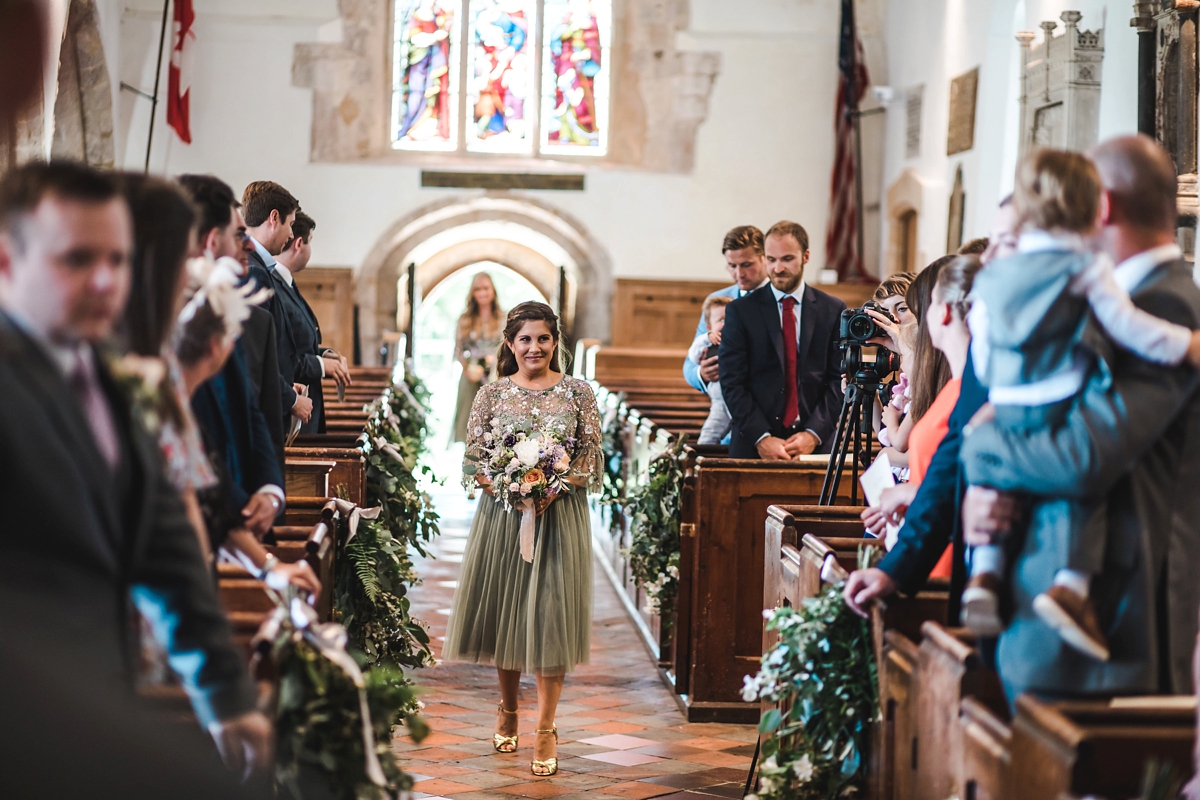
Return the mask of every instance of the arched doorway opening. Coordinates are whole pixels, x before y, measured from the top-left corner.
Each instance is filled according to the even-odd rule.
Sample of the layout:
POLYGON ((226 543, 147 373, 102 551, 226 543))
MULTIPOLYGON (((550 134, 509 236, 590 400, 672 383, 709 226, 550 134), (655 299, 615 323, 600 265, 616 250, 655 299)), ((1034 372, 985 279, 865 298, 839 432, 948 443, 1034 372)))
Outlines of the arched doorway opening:
POLYGON ((483 260, 470 263, 440 277, 427 291, 416 313, 414 347, 415 369, 432 393, 431 438, 431 465, 437 475, 452 480, 459 472, 464 445, 452 442, 462 368, 455 351, 455 339, 458 320, 465 310, 466 300, 472 282, 478 273, 487 271, 495 284, 501 309, 507 311, 519 303, 532 300, 548 302, 545 292, 522 273, 496 261, 483 260))

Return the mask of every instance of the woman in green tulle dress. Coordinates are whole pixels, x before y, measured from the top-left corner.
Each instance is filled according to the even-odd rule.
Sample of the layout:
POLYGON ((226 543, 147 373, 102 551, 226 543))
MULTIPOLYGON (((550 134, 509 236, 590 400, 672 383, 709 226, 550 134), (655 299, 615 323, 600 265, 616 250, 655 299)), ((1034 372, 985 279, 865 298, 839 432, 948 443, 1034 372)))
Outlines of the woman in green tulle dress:
POLYGON ((555 714, 565 675, 589 657, 592 598, 592 552, 586 491, 597 490, 602 479, 601 422, 593 390, 586 382, 562 374, 558 320, 549 305, 524 302, 509 313, 498 360, 499 381, 483 386, 474 402, 468 428, 467 459, 473 464, 485 449, 484 435, 498 418, 504 428, 513 423, 531 431, 559 430, 571 438, 571 490, 535 503, 537 514, 531 563, 522 558, 520 541, 521 511, 506 511, 483 476, 467 475, 463 483, 484 488, 471 528, 443 648, 443 659, 495 664, 498 672, 501 698, 494 747, 499 753, 517 750, 517 708, 520 673, 535 673, 538 693, 538 726, 532 769, 534 775, 552 775, 557 771, 555 714))

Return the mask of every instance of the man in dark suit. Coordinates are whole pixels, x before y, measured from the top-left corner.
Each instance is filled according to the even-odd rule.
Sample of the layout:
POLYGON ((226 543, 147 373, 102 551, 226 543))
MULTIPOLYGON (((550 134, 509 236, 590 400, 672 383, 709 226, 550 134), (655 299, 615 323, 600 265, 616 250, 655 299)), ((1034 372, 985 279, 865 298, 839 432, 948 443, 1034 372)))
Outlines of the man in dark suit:
POLYGON ((129 214, 111 178, 74 163, 31 164, 12 170, 0 183, 0 272, 5 284, 0 325, 0 501, 6 516, 0 531, 0 585, 13 603, 35 606, 52 623, 88 681, 100 688, 132 684, 130 601, 151 621, 203 724, 211 731, 228 760, 238 766, 245 759, 265 768, 271 735, 269 721, 254 709, 255 694, 221 608, 181 499, 167 481, 157 445, 134 415, 128 399, 117 386, 97 345, 109 337, 129 294, 132 229, 129 214))
POLYGON ((323 377, 331 377, 343 388, 351 383, 346 360, 335 351, 321 346, 321 332, 317 318, 293 278, 306 268, 311 257, 311 240, 316 222, 302 211, 298 211, 292 226, 293 237, 276 258, 276 264, 269 271, 274 291, 269 307, 281 334, 278 343, 280 368, 285 381, 308 386, 308 396, 313 404, 312 417, 299 429, 303 433, 325 433, 325 426, 322 381, 323 377))
MULTIPOLYGON (((252 247, 248 254, 250 276, 258 286, 270 288, 274 285, 269 272, 276 262, 275 258, 292 238, 292 225, 300 208, 299 203, 294 196, 279 184, 269 181, 257 181, 248 184, 243 193, 242 212, 252 247)), ((308 423, 312 415, 312 400, 298 393, 292 381, 285 379, 281 365, 279 381, 285 418, 295 417, 303 423, 308 423)), ((277 318, 276 345, 282 335, 277 318)))
POLYGON ((804 269, 809 257, 807 232, 796 222, 779 222, 766 233, 764 245, 769 283, 728 305, 718 360, 722 392, 733 421, 730 457, 790 460, 802 454, 829 451, 843 400, 841 358, 838 342, 840 315, 846 303, 804 284, 804 269))
MULTIPOLYGON (((236 348, 241 351, 253 390, 255 399, 276 449, 280 475, 284 474, 284 445, 285 437, 281 385, 276 378, 279 372, 275 323, 268 309, 252 306, 236 348)), ((230 186, 212 175, 182 175, 177 179, 200 210, 198 237, 199 247, 214 258, 228 257, 236 260, 247 278, 249 274, 243 256, 239 227, 245 228, 239 211, 240 205, 230 186)))
MULTIPOLYGON (((1095 335, 1090 343, 1102 362, 1061 425, 1016 437, 982 419, 965 441, 961 458, 970 487, 963 506, 966 543, 981 544, 1013 528, 1013 492, 1036 497, 1105 498, 1107 538, 1103 571, 1091 579, 1091 596, 1113 657, 1103 663, 1075 652, 1031 610, 1032 598, 1048 586, 1061 562, 1060 534, 1032 508, 1021 551, 1012 566, 1013 620, 998 642, 997 664, 1011 699, 1024 690, 1055 696, 1148 693, 1192 694, 1190 662, 1200 602, 1200 495, 1194 489, 1200 479, 1200 373, 1188 365, 1171 368, 1147 362, 1095 335)), ((1200 291, 1176 241, 1176 178, 1172 158, 1147 136, 1129 136, 1105 142, 1090 151, 1104 186, 1109 206, 1100 241, 1116 263, 1113 276, 1143 310, 1194 330, 1200 328, 1200 291)))

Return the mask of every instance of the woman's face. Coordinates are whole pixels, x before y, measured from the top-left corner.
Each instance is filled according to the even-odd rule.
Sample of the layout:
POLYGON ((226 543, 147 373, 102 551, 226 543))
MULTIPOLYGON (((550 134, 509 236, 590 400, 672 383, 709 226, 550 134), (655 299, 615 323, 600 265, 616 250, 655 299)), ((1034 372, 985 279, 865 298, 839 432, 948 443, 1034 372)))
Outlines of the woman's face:
POLYGON ((935 296, 932 300, 926 316, 926 324, 931 342, 935 348, 944 353, 960 340, 968 340, 970 335, 963 320, 959 319, 951 307, 946 303, 939 300, 935 296))
POLYGON ((484 279, 480 279, 474 285, 472 291, 473 298, 480 308, 490 308, 495 298, 495 290, 490 280, 484 279))
POLYGON ((906 325, 916 322, 916 318, 909 309, 904 296, 896 293, 878 302, 884 308, 902 325, 906 325))
POLYGON ((524 376, 538 376, 548 371, 557 343, 548 323, 541 320, 531 320, 526 322, 508 344, 515 356, 519 369, 524 376))

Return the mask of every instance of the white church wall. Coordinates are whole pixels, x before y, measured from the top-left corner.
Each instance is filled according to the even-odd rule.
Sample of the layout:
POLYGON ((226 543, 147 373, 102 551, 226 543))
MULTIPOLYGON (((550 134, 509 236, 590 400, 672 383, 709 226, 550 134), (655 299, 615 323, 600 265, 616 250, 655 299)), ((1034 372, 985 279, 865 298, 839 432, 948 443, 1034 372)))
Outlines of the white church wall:
POLYGON ((890 186, 908 169, 914 169, 925 187, 924 206, 918 230, 918 263, 924 264, 942 254, 946 245, 949 197, 958 165, 963 167, 965 192, 964 239, 987 235, 998 201, 1011 190, 1017 154, 1020 47, 1014 37, 1017 30, 1034 30, 1041 41, 1040 21, 1058 20, 1064 9, 1082 11, 1081 29, 1105 29, 1099 132, 1099 139, 1136 131, 1137 83, 1137 34, 1128 24, 1132 6, 1125 0, 890 0, 887 48, 891 84, 898 92, 923 83, 924 89, 921 151, 917 158, 906 158, 903 105, 889 115, 883 184, 890 186), (947 157, 946 144, 951 79, 975 67, 980 68, 973 149, 947 157))
MULTIPOLYGON (((696 167, 690 175, 669 175, 599 167, 587 168, 586 191, 528 193, 580 219, 608 252, 614 276, 719 279, 725 275, 719 249, 722 234, 733 225, 750 223, 765 227, 784 217, 801 222, 810 231, 815 265, 822 266, 833 140, 838 12, 837 0, 744 0, 734 12, 725 0, 692 0, 690 28, 678 34, 679 48, 721 52, 722 64, 696 147, 696 167)), ((419 168, 392 163, 322 164, 308 162, 312 93, 290 85, 294 45, 326 38, 337 28, 334 0, 221 2, 197 6, 197 49, 191 102, 193 145, 183 145, 165 125, 165 109, 160 103, 151 168, 157 172, 214 171, 239 190, 250 180, 269 178, 288 186, 318 222, 313 255, 318 264, 357 267, 389 225, 418 208, 444 198, 474 196, 468 191, 420 188, 419 168)), ((160 7, 154 0, 129 0, 121 18, 118 79, 145 88, 152 87, 160 7)), ((127 92, 121 94, 118 151, 127 167, 140 168, 144 157, 149 103, 127 92)))

